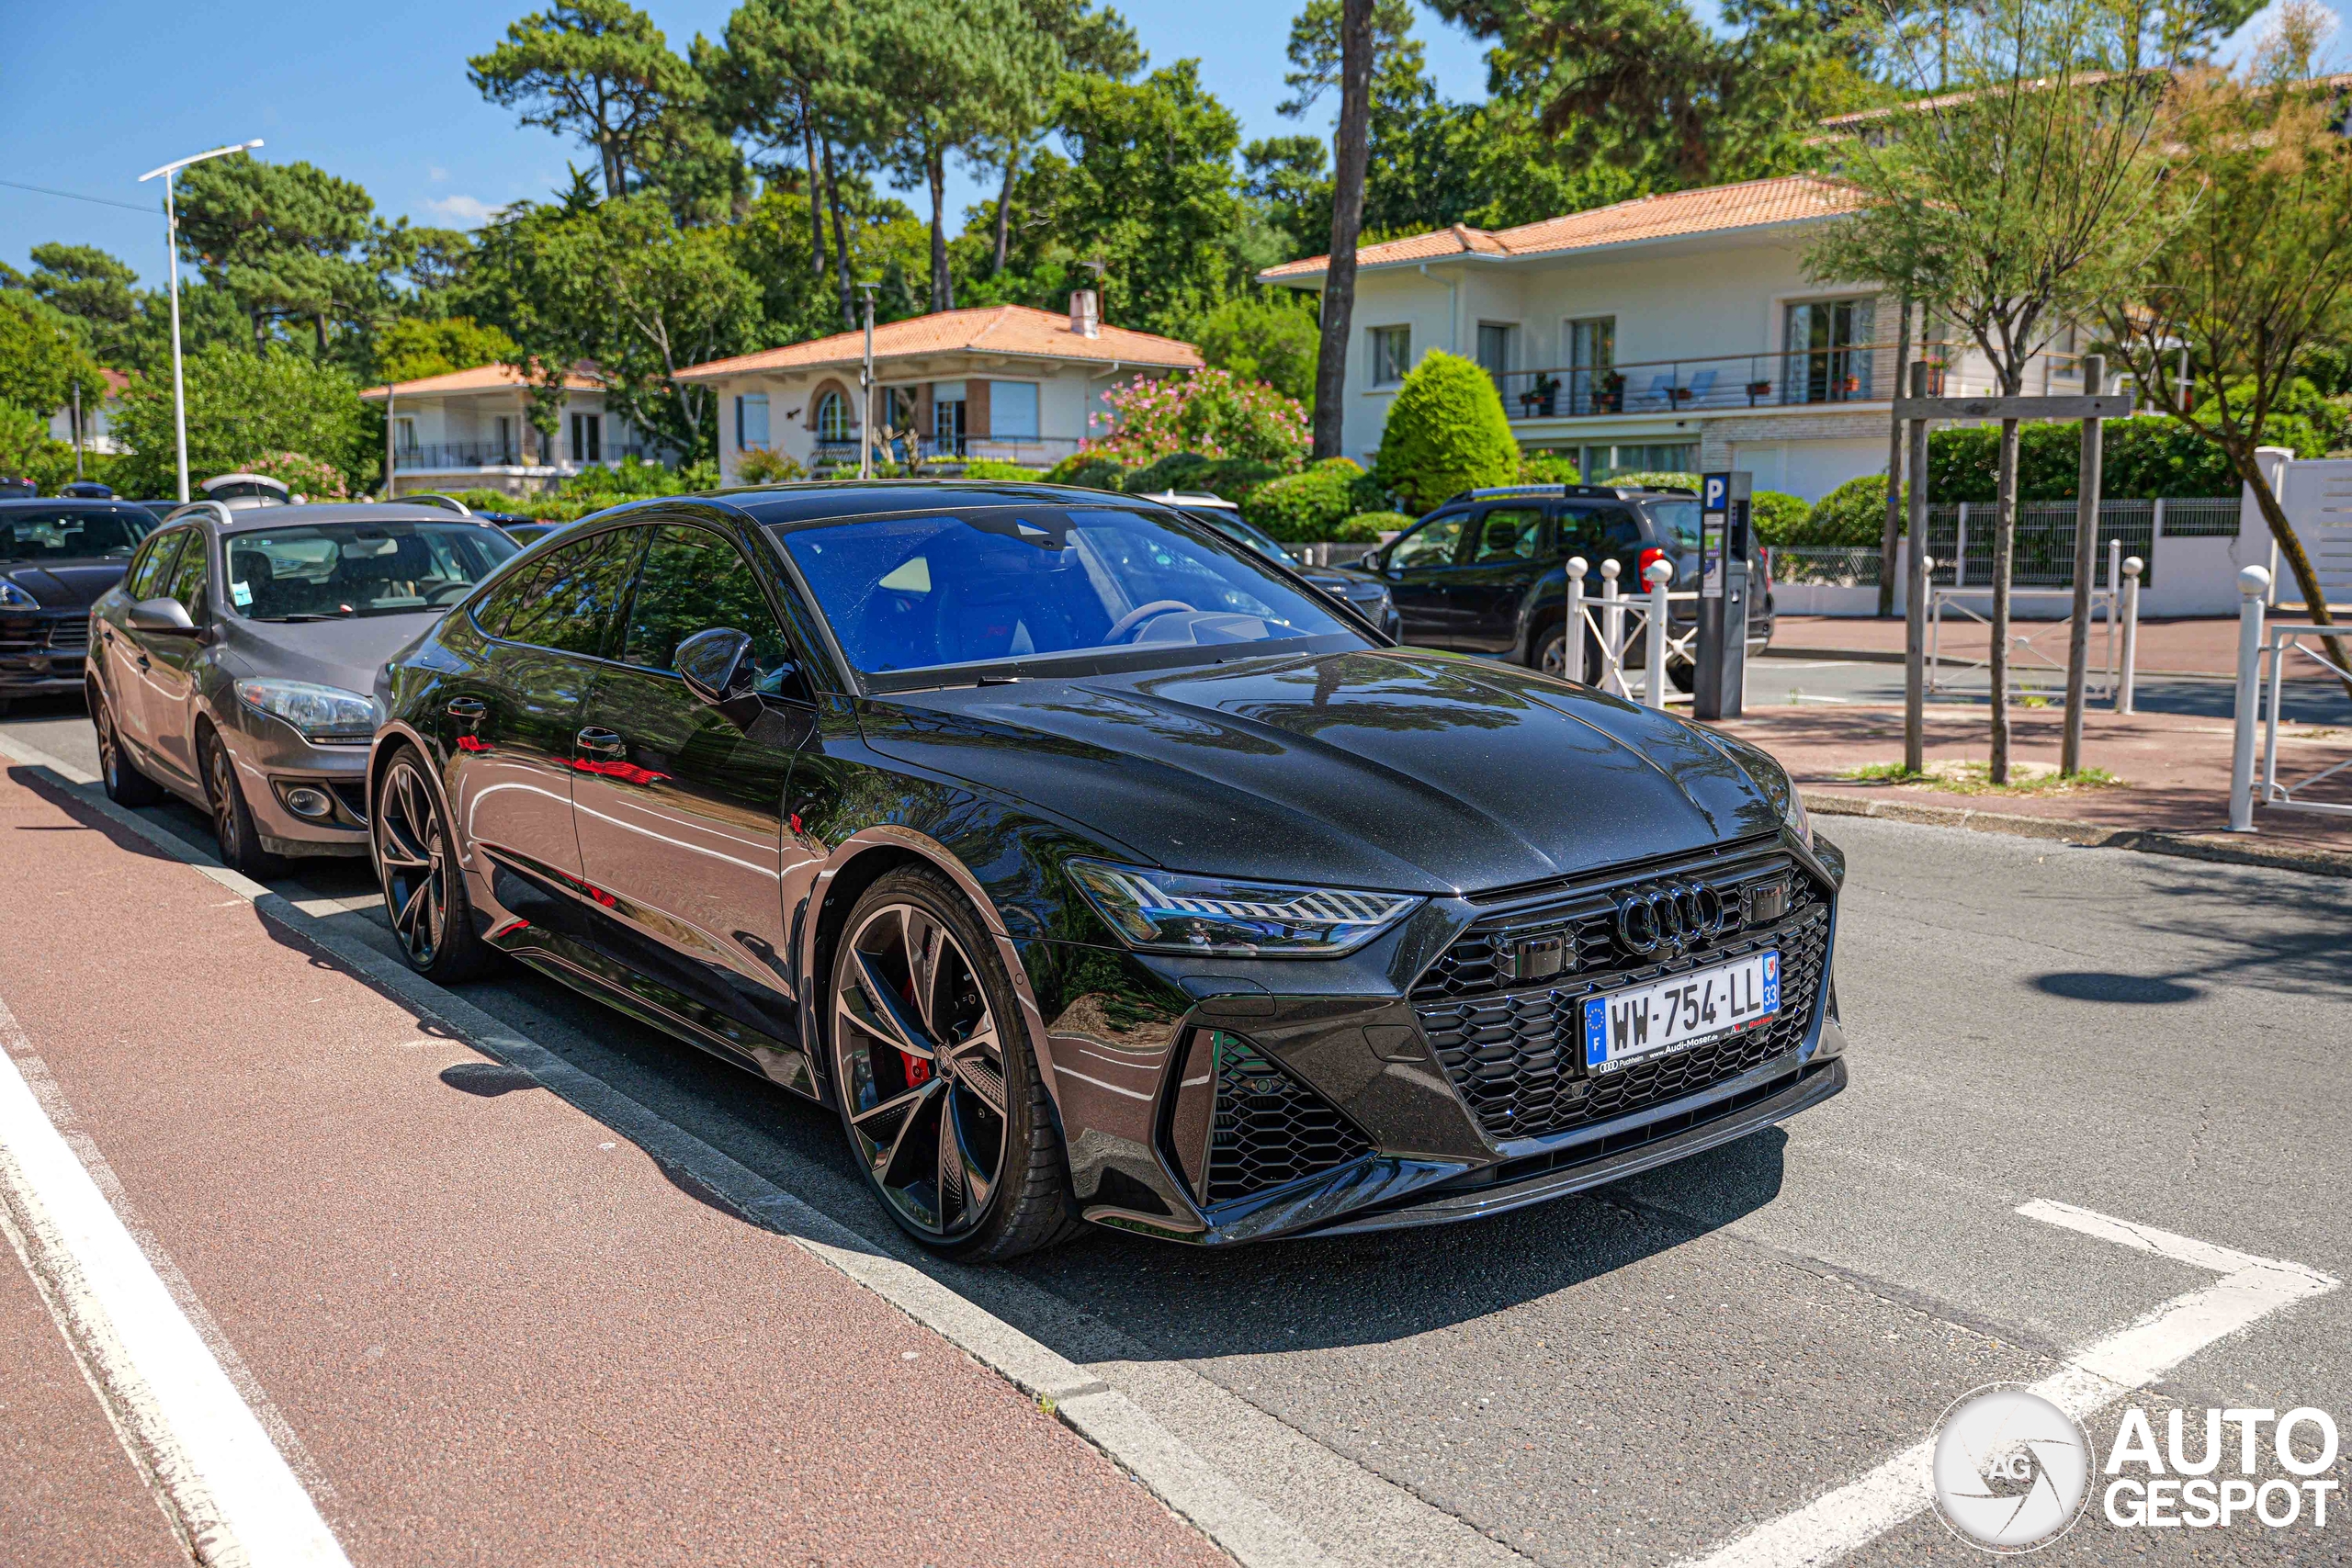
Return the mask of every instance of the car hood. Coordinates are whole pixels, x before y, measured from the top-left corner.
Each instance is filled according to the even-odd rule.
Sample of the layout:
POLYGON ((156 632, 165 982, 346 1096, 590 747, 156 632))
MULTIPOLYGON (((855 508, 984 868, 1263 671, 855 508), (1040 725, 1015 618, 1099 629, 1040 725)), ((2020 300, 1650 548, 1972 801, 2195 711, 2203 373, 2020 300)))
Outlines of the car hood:
POLYGON ((1536 881, 1771 831, 1781 820, 1770 795, 1702 731, 1689 723, 1514 667, 1419 650, 1391 649, 889 695, 861 706, 866 742, 877 751, 1033 804, 1159 865, 1207 874, 1435 893, 1476 891, 1536 881))
POLYGON ((128 565, 128 558, 96 557, 28 564, 0 563, 0 577, 6 577, 34 596, 44 609, 87 608, 122 579, 128 565))
POLYGON ((1340 591, 1343 595, 1349 586, 1367 583, 1385 587, 1385 581, 1376 575, 1355 569, 1333 566, 1301 566, 1295 569, 1300 576, 1320 587, 1340 591))
POLYGON ((227 619, 220 621, 225 649, 240 675, 284 678, 329 685, 365 694, 374 692, 377 674, 389 658, 432 625, 442 612, 432 611, 324 621, 280 623, 227 619))

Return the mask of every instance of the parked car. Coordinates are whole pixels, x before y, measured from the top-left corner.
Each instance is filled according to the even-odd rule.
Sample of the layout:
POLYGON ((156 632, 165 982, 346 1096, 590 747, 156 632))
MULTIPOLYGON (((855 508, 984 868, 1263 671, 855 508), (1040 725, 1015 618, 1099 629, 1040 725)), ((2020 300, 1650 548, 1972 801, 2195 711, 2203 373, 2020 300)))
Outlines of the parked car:
POLYGON ((520 514, 480 513, 486 520, 498 524, 518 545, 528 546, 568 525, 562 523, 535 520, 520 514))
POLYGON ((1387 585, 1375 574, 1345 567, 1308 565, 1262 530, 1245 520, 1236 503, 1213 494, 1171 491, 1144 496, 1218 530, 1227 537, 1293 571, 1318 588, 1344 601, 1392 637, 1401 637, 1401 622, 1387 585))
POLYGON ((0 713, 20 697, 80 692, 91 604, 119 581, 133 552, 155 523, 151 513, 134 504, 62 498, 47 500, 0 500, 0 713))
POLYGON ((431 508, 390 504, 229 507, 203 501, 177 510, 130 558, 128 574, 86 613, 94 649, 85 682, 106 790, 119 803, 140 806, 174 793, 212 815, 223 860, 248 874, 266 874, 281 856, 366 854, 365 763, 379 716, 371 692, 381 663, 517 550, 500 529, 431 508))
POLYGON ((1736 1138, 1838 1091, 1846 1078, 1829 968, 1842 856, 1814 833, 1784 773, 1740 741, 1530 670, 1396 646, 1271 561, 1138 498, 1035 485, 884 481, 790 486, 630 503, 584 520, 474 591, 386 666, 368 784, 374 854, 391 925, 414 969, 455 979, 497 952, 834 1109, 874 1196, 913 1237, 960 1258, 1003 1258, 1051 1242, 1080 1219, 1201 1244, 1416 1225, 1492 1213, 1595 1185, 1736 1138))
MULTIPOLYGON (((1440 506, 1363 563, 1388 584, 1402 618, 1404 640, 1419 645, 1498 654, 1552 674, 1566 671, 1566 562, 1574 556, 1587 560, 1586 593, 1601 593, 1603 561, 1617 561, 1621 593, 1643 592, 1643 572, 1660 558, 1674 565, 1673 592, 1694 591, 1699 570, 1700 503, 1686 491, 1579 485, 1511 487, 1466 492, 1440 506)), ((1751 658, 1768 647, 1774 624, 1771 583, 1758 565, 1759 592, 1751 612, 1747 648, 1751 658)), ((1690 691, 1696 671, 1689 658, 1670 652, 1667 674, 1679 690, 1690 691)), ((1695 601, 1670 603, 1668 626, 1677 637, 1695 622, 1695 601)), ((1588 632, 1586 671, 1599 668, 1599 647, 1588 632)), ((1642 662, 1638 633, 1626 653, 1629 669, 1642 662)))

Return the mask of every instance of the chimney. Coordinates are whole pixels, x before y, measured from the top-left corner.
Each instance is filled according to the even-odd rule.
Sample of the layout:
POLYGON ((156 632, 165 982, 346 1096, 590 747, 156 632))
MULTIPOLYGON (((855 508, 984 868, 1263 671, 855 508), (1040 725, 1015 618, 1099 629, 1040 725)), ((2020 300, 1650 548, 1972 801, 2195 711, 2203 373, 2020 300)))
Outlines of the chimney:
POLYGON ((1084 289, 1072 292, 1069 301, 1069 329, 1076 334, 1091 339, 1100 337, 1100 320, 1098 298, 1093 290, 1084 289))

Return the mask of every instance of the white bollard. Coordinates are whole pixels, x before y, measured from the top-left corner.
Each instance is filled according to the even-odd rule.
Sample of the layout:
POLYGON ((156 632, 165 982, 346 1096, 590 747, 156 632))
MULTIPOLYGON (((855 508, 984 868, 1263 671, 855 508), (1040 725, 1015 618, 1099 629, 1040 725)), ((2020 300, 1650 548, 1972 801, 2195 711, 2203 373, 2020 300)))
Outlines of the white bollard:
POLYGON ((1666 706, 1666 656, 1668 637, 1668 585, 1675 572, 1671 561, 1661 559, 1651 563, 1644 573, 1649 584, 1649 621, 1646 638, 1645 705, 1657 710, 1666 706))
POLYGON ((2122 561, 2123 581, 2120 664, 2113 710, 2120 715, 2134 714, 2134 693, 2136 660, 2136 633, 2142 575, 2144 570, 2144 562, 2135 555, 2122 561))
POLYGON ((1586 676, 1585 663, 1584 585, 1589 565, 1582 557, 1568 559, 1562 674, 1568 680, 1582 682, 1586 676))
POLYGON ((1623 660, 1624 641, 1623 604, 1619 589, 1620 563, 1612 558, 1602 562, 1603 592, 1603 678, 1601 689, 1612 695, 1623 697, 1628 694, 1623 671, 1623 660))
POLYGON ((2260 565, 2248 565, 2236 575, 2241 604, 2231 790, 2228 826, 2232 832, 2254 832, 2253 817, 2254 764, 2260 657, 2263 639, 2265 597, 2271 586, 2271 573, 2260 565))
POLYGON ((2120 574, 2122 547, 2120 539, 2109 539, 2107 566, 2107 587, 2110 592, 2116 592, 2121 583, 2120 574))

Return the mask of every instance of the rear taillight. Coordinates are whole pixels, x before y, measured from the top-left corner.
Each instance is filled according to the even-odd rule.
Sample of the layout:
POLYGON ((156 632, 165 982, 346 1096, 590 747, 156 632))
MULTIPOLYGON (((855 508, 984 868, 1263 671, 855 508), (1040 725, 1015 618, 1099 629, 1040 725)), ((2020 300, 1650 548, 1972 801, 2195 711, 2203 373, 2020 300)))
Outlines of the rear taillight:
POLYGON ((1653 563, 1668 559, 1668 552, 1657 546, 1644 548, 1639 557, 1635 577, 1635 581, 1645 592, 1647 588, 1647 571, 1653 563))

